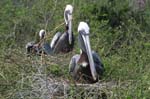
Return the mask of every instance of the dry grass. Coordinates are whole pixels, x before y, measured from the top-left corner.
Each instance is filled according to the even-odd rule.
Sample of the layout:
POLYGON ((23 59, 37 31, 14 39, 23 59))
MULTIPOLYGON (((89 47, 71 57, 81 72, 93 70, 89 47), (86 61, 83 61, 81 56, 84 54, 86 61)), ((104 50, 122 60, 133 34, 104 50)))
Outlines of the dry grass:
MULTIPOLYGON (((1 58, 1 70, 0 76, 1 82, 0 91, 1 89, 1 99, 5 98, 8 99, 21 99, 19 98, 26 99, 82 99, 84 96, 84 99, 92 99, 90 98, 99 99, 121 99, 125 97, 130 99, 132 97, 141 97, 141 95, 139 94, 143 91, 147 93, 150 90, 148 89, 147 88, 150 83, 146 82, 142 82, 138 79, 140 78, 134 79, 130 79, 130 74, 127 78, 125 77, 127 76, 120 72, 121 76, 117 76, 112 70, 115 68, 106 68, 106 72, 102 80, 101 79, 98 83, 92 84, 84 84, 74 83, 68 74, 68 66, 71 56, 76 52, 68 53, 70 54, 51 56, 43 56, 41 62, 41 56, 35 56, 29 57, 31 58, 25 56, 20 49, 14 49, 16 50, 12 50, 1 58), (140 96, 132 96, 132 91, 136 95, 140 95, 140 96), (116 75, 116 78, 109 78, 111 77, 115 77, 116 75), (146 88, 145 91, 144 90, 143 88, 146 88), (109 73, 112 72, 114 73, 109 73)), ((144 77, 147 77, 150 74, 147 72, 144 77)), ((133 70, 133 75, 137 72, 133 70)), ((126 71, 129 73, 129 70, 126 71)), ((120 69, 121 70, 124 68, 120 69)))

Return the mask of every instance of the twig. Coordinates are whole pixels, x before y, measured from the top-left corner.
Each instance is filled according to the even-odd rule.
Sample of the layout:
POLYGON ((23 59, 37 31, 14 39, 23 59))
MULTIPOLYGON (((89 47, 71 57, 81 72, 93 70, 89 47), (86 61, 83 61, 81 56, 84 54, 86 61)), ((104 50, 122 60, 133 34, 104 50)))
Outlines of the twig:
POLYGON ((48 25, 50 19, 51 17, 51 20, 54 15, 56 8, 57 4, 57 0, 55 0, 55 4, 54 7, 53 12, 49 18, 47 20, 45 26, 45 31, 47 29, 47 25, 48 25))

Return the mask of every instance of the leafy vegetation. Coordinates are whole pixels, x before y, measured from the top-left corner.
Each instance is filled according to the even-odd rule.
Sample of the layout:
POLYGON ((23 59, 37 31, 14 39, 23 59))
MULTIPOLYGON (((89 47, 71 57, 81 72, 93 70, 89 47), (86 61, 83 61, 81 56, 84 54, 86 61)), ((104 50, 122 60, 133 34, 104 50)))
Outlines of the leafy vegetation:
MULTIPOLYGON (((102 91, 105 92, 108 99, 149 99, 150 95, 150 78, 149 80, 150 72, 150 14, 150 10, 149 6, 150 2, 146 0, 146 4, 141 8, 134 4, 135 0, 58 0, 16 0, 1 0, 0 5, 0 50, 0 99, 21 99, 19 98, 31 99, 36 98, 43 99, 45 94, 43 90, 37 91, 38 85, 39 83, 46 84, 42 81, 45 81, 45 75, 51 79, 60 81, 68 81, 73 82, 68 74, 68 66, 70 59, 74 54, 79 52, 79 50, 76 39, 74 51, 66 55, 46 56, 40 57, 42 56, 32 56, 29 58, 26 57, 25 52, 25 44, 30 41, 36 40, 36 36, 40 29, 46 29, 48 36, 47 43, 51 40, 56 31, 63 31, 64 27, 63 25, 55 30, 57 26, 64 22, 63 15, 63 11, 66 4, 71 4, 74 6, 73 21, 73 30, 76 38, 78 34, 77 31, 77 27, 80 21, 85 21, 89 24, 91 28, 90 33, 91 31, 90 37, 92 49, 97 51, 101 57, 105 67, 105 73, 103 77, 99 83, 115 82, 116 87, 110 88, 106 88, 102 91), (43 78, 43 80, 39 81, 40 77, 43 78), (38 81, 38 84, 34 83, 38 81), (41 93, 43 94, 36 94, 41 93)), ((76 92, 74 86, 70 92, 69 98, 72 98, 80 92, 76 92)), ((88 95, 83 97, 88 98, 88 95)))

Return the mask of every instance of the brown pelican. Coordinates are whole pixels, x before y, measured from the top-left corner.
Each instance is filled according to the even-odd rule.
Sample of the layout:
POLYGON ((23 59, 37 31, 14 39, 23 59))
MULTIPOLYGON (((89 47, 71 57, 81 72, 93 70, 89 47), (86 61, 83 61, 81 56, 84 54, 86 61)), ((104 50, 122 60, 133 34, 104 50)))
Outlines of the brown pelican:
POLYGON ((78 40, 80 48, 80 52, 81 52, 79 56, 78 54, 73 56, 70 62, 69 68, 69 72, 73 78, 77 81, 80 81, 82 79, 83 82, 92 83, 93 83, 97 82, 99 77, 101 77, 104 71, 104 67, 103 64, 102 64, 98 54, 96 52, 92 51, 91 50, 89 38, 89 31, 90 29, 87 23, 83 22, 80 22, 78 27, 79 37, 78 35, 78 40))
POLYGON ((40 41, 37 42, 33 41, 27 43, 26 46, 26 53, 29 54, 29 53, 40 54, 42 50, 42 47, 40 42, 43 38, 44 40, 45 34, 46 36, 46 31, 43 29, 41 29, 39 33, 39 37, 40 41))
POLYGON ((64 13, 64 18, 66 26, 66 30, 63 34, 59 32, 56 33, 53 38, 51 42, 50 46, 53 51, 53 53, 57 53, 61 52, 65 53, 71 51, 72 51, 74 44, 74 37, 72 31, 72 17, 73 9, 72 5, 66 5, 66 7, 64 13))

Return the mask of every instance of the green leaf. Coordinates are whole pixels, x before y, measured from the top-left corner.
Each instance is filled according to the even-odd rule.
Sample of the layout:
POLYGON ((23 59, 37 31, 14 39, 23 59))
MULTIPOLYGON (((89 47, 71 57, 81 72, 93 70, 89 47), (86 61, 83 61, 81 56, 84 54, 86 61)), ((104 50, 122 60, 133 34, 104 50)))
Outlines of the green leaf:
POLYGON ((146 47, 150 47, 150 43, 144 43, 145 48, 146 47))

